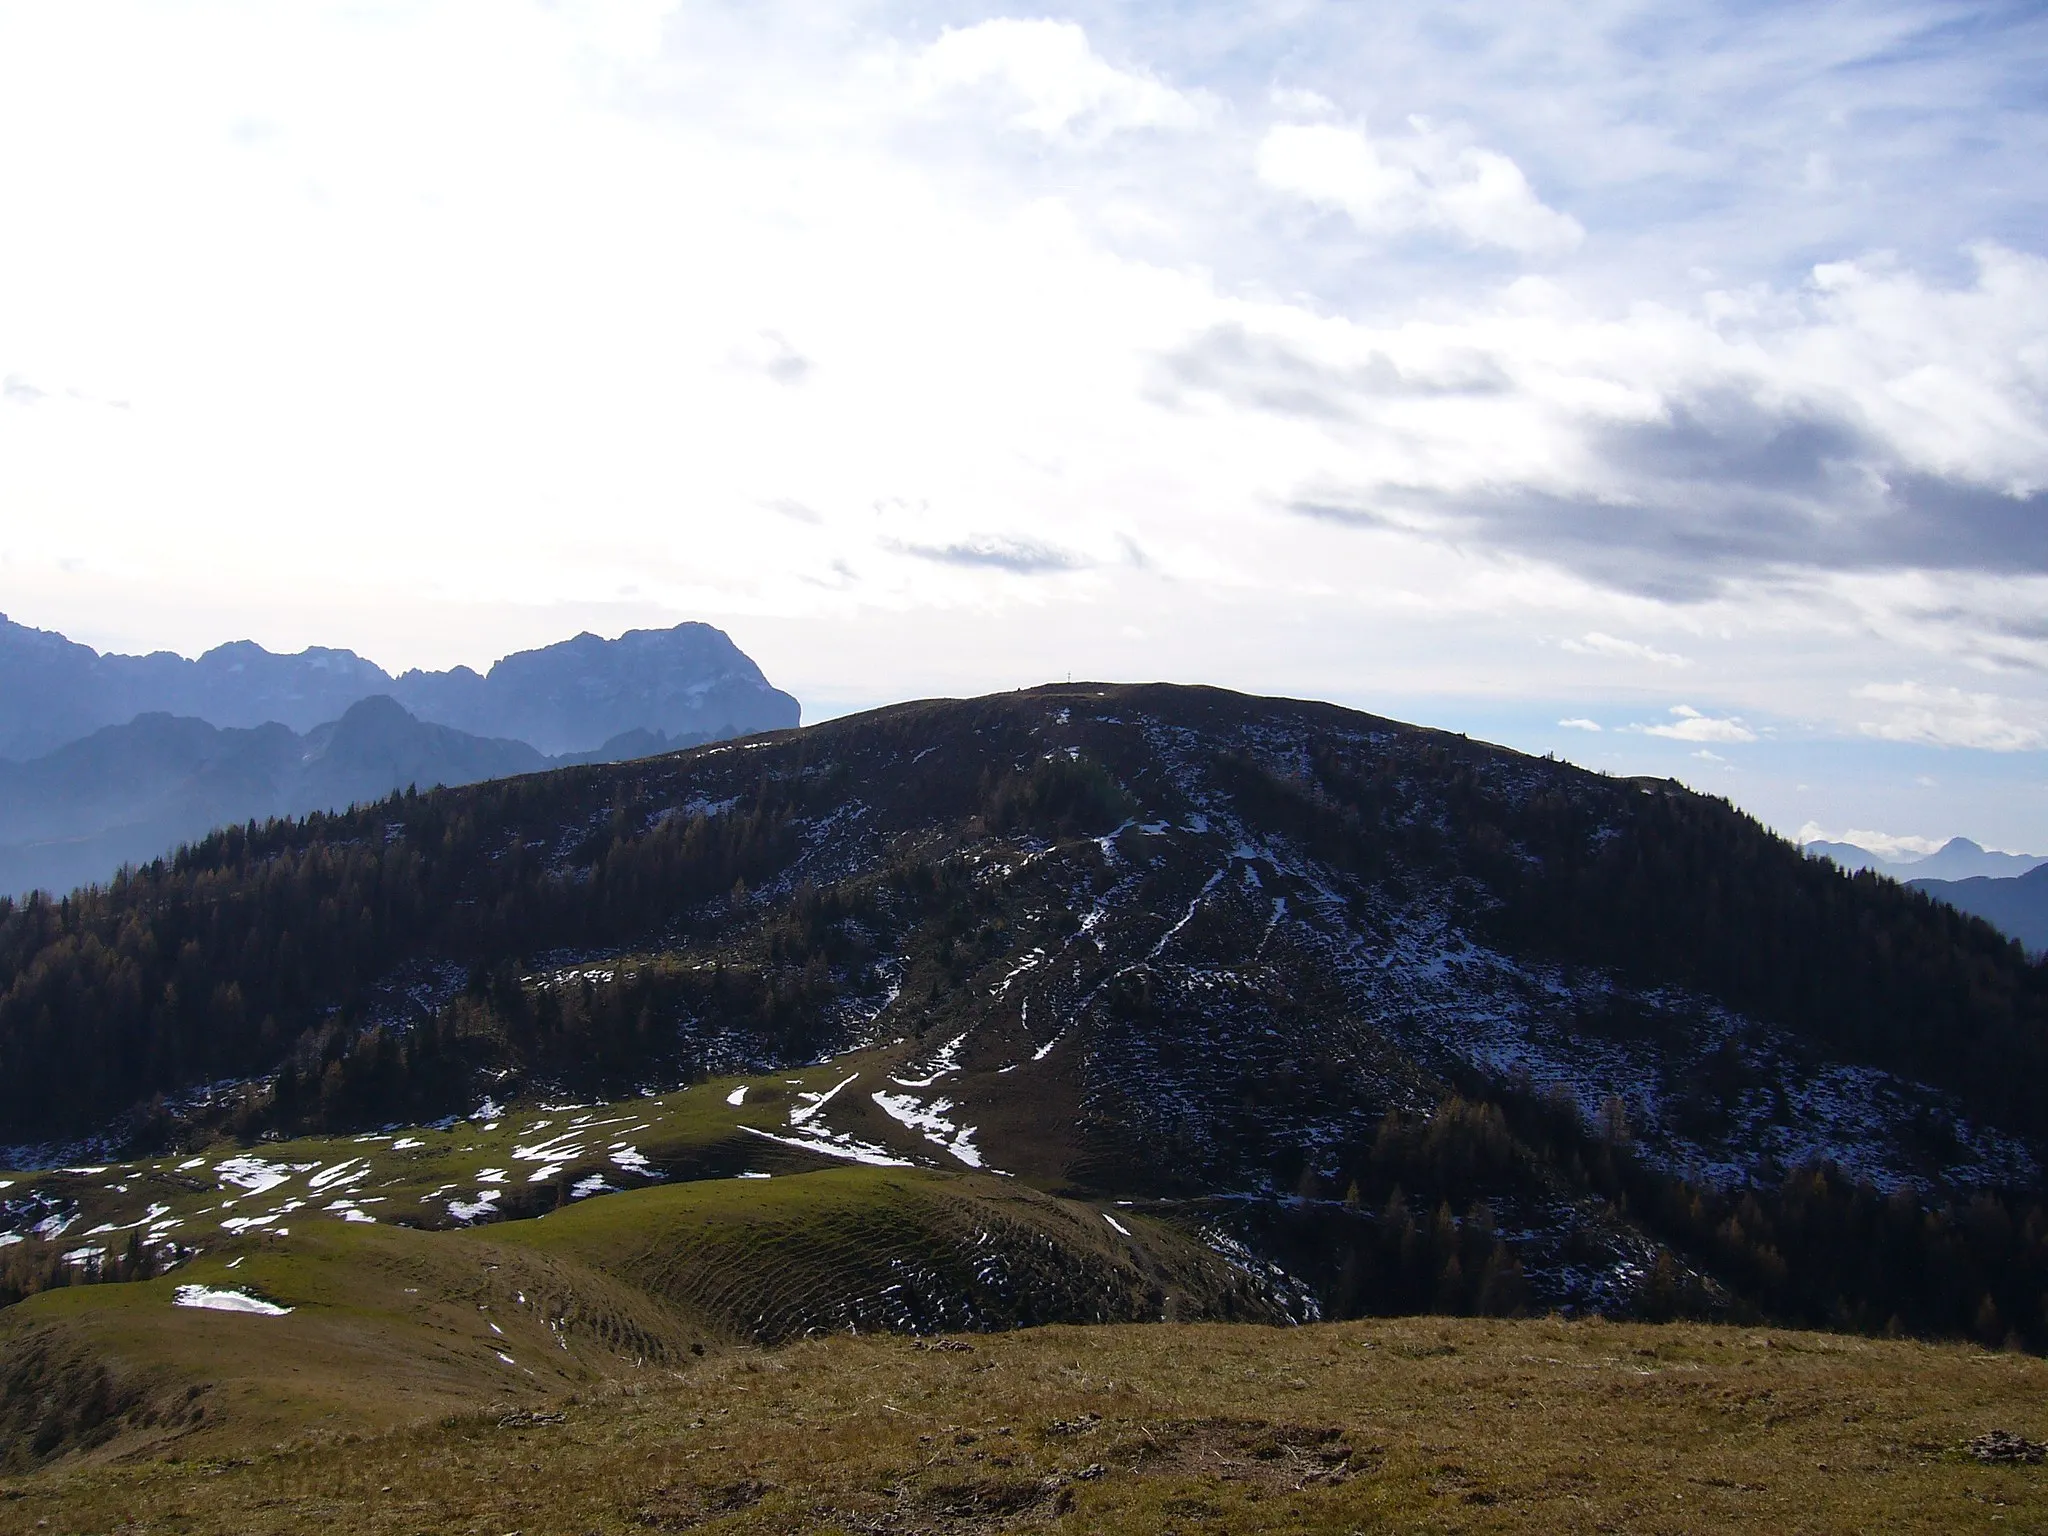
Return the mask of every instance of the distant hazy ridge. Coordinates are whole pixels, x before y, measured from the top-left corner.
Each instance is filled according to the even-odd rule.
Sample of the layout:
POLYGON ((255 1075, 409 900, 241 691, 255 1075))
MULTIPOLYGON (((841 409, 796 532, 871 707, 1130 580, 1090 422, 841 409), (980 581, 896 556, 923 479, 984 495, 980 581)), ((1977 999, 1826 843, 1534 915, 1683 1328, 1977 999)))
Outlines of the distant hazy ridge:
POLYGON ((775 688, 723 632, 702 623, 630 633, 613 642, 589 635, 505 658, 488 671, 408 672, 397 678, 348 651, 316 649, 279 657, 248 641, 221 646, 192 662, 168 652, 142 657, 109 655, 0 618, 0 894, 40 887, 60 891, 108 877, 123 862, 148 860, 223 824, 366 802, 407 786, 455 785, 577 762, 621 760, 715 739, 798 724, 798 701, 775 688))
POLYGON ((350 651, 319 648, 278 656, 247 640, 221 645, 193 661, 166 651, 145 656, 103 655, 58 634, 29 628, 0 617, 0 759, 32 759, 102 728, 156 712, 194 718, 222 728, 281 724, 301 733, 339 718, 352 703, 387 694, 420 719, 483 736, 522 740, 544 754, 592 751, 623 732, 644 729, 697 740, 797 725, 800 707, 793 697, 772 687, 755 663, 716 627, 690 622, 662 631, 632 631, 611 642, 587 633, 557 644, 504 657, 483 676, 464 666, 444 672, 408 671, 396 678, 350 651))

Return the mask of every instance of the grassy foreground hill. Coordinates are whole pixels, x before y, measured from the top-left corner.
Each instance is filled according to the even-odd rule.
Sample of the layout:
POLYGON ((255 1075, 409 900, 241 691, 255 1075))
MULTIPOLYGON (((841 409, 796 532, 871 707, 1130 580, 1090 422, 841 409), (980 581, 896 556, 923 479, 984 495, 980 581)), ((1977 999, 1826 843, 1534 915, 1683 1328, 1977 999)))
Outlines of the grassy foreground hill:
MULTIPOLYGON (((1694 1326, 1410 1319, 1286 1329, 1184 1324, 1032 1329, 968 1340, 838 1336, 769 1350, 722 1347, 542 1401, 508 1390, 492 1402, 434 1416, 404 1403, 405 1426, 371 1434, 330 1425, 224 1424, 147 1460, 74 1459, 30 1477, 0 1478, 0 1532, 360 1533, 909 1532, 940 1536, 1017 1531, 1168 1533, 1467 1531, 1795 1532, 2029 1530, 2048 1522, 2048 1468, 2022 1459, 1984 1463, 1970 1447, 1991 1431, 2043 1435, 2048 1363, 1959 1347, 1694 1326)), ((291 1320, 213 1314, 247 1334, 291 1320)))
POLYGON ((2041 1465, 1976 1460, 1968 1442, 2007 1430, 2023 1458, 2048 1431, 2048 1361, 1979 1347, 1730 1327, 1431 1317, 1299 1326, 1305 1291, 1206 1225, 1211 1207, 1064 1199, 995 1173, 910 1167, 911 1129, 887 1143, 798 1137, 854 1081, 846 1060, 789 1076, 712 1082, 620 1105, 500 1110, 498 1119, 8 1177, 62 1214, 52 1247, 106 1245, 153 1230, 178 1262, 156 1278, 59 1286, 0 1310, 0 1532, 821 1532, 1526 1530, 1954 1530, 2048 1519, 2041 1465))
POLYGON ((53 1288, 0 1313, 0 1468, 27 1469, 75 1455, 137 1456, 325 1426, 373 1430, 500 1400, 527 1405, 574 1388, 657 1375, 742 1341, 1071 1322, 1152 1322, 1171 1317, 1285 1320, 1286 1312, 1258 1282, 1173 1230, 1134 1216, 1109 1228, 1093 1212, 983 1179, 898 1170, 840 1169, 779 1179, 767 1190, 720 1181, 653 1188, 468 1233, 327 1221, 226 1241, 162 1277, 53 1288))
POLYGON ((886 1049, 774 1076, 719 1080, 616 1104, 502 1109, 451 1124, 6 1176, 3 1198, 44 1211, 49 1235, 0 1248, 0 1262, 28 1250, 114 1256, 129 1240, 173 1266, 154 1278, 61 1285, 0 1310, 0 1532, 823 1532, 1544 1530, 2021 1530, 2048 1518, 2038 1438, 2048 1436, 2048 1361, 2001 1350, 1751 1328, 1429 1317, 1297 1326, 1313 1296, 1216 1228, 1214 1203, 1067 1199, 998 1173, 914 1167, 924 1130, 875 1113, 827 1130, 822 1119, 865 1075, 920 1078, 886 1049))

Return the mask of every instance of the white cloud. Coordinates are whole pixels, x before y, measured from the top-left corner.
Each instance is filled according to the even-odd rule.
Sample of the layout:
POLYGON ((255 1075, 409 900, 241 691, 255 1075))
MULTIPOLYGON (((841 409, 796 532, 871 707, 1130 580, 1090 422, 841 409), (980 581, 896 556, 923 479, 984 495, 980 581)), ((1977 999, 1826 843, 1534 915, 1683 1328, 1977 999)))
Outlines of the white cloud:
POLYGON ((1269 129, 1258 146, 1257 169, 1271 186, 1315 204, 1340 210, 1365 232, 1386 237, 1425 232, 1447 234, 1466 245, 1499 247, 1527 256, 1555 256, 1571 251, 1585 236, 1579 221, 1545 206, 1512 158, 1465 142, 1414 118, 1404 136, 1374 138, 1362 128, 1323 123, 1284 123, 1269 129))
POLYGON ((1889 707, 1880 719, 1858 722, 1864 734, 1884 740, 2002 752, 2036 750, 2048 745, 2048 712, 2038 703, 2028 704, 1987 693, 1965 691, 1952 686, 1929 686, 1909 680, 1893 684, 1867 684, 1855 689, 1855 698, 1889 707))
POLYGON ((1599 733, 1604 728, 1597 722, 1588 718, 1578 717, 1560 719, 1557 724, 1562 728, 1577 730, 1593 733, 1599 733))
POLYGON ((1632 660, 1646 661, 1666 666, 1681 668, 1691 665, 1689 659, 1679 654, 1657 650, 1645 644, 1616 637, 1597 631, 1589 631, 1576 640, 1569 638, 1560 643, 1564 649, 1578 654, 1604 656, 1632 660))
POLYGON ((1818 841, 1847 843, 1891 861, 1908 862, 1936 852, 1947 840, 1914 835, 1896 835, 1874 830, 1854 828, 1839 832, 1830 831, 1817 822, 1808 821, 1799 830, 1795 840, 1802 845, 1818 841))
POLYGON ((1757 733, 1736 717, 1709 716, 1688 705, 1681 704, 1672 707, 1669 713, 1675 717, 1673 722, 1635 725, 1628 729, 1647 735, 1681 741, 1704 743, 1748 743, 1758 740, 1757 733))
POLYGON ((1786 381, 1813 398, 1836 396, 1910 467, 2023 496, 2048 486, 2048 258, 1983 241, 1968 251, 1976 270, 1972 283, 1942 287, 1883 258, 1824 262, 1812 270, 1813 322, 1786 334, 1778 349, 1786 381))
POLYGON ((1095 138, 1130 129, 1189 129, 1201 122, 1200 102, 1143 71, 1119 69, 1096 54, 1083 27, 1068 20, 999 18, 947 31, 917 56, 910 71, 913 89, 921 98, 997 93, 1013 125, 1049 137, 1095 138))

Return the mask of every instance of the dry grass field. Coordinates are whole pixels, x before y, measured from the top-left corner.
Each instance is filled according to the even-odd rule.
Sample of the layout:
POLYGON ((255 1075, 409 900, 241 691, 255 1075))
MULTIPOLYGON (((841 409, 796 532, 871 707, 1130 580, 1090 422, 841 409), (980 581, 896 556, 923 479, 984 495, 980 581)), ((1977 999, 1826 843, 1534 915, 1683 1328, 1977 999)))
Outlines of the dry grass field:
POLYGON ((1705 1326, 1414 1318, 1289 1329, 1216 1324, 1055 1327, 941 1340, 843 1336, 768 1349, 723 1344, 672 1369, 645 1370, 545 1402, 523 1398, 370 1434, 318 1427, 279 1438, 274 1417, 237 1434, 234 1420, 142 1459, 69 1459, 0 1484, 0 1532, 613 1534, 645 1531, 911 1533, 1031 1531, 1156 1533, 1430 1531, 2012 1531, 2048 1529, 2048 1465, 1979 1462, 1967 1443, 1993 1429, 2048 1436, 2048 1361, 1963 1347, 1705 1326))

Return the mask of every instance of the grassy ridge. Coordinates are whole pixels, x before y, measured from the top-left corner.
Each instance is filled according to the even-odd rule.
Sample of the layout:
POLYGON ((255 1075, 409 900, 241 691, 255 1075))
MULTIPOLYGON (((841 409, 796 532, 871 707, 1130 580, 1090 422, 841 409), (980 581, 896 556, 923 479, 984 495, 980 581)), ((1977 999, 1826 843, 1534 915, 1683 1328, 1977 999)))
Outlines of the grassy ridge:
POLYGON ((1283 1315, 1252 1284, 1180 1233, 1126 1213, 1114 1229, 1096 1209, 990 1177, 851 1167, 768 1181, 723 1181, 666 1187, 585 1202, 546 1219, 494 1229, 501 1240, 594 1265, 694 1315, 731 1320, 736 1331, 765 1342, 833 1332, 980 1330, 1058 1321, 1127 1322, 1213 1317, 1274 1320, 1283 1315))
POLYGON ((1931 1531, 2040 1529, 2048 1516, 2041 1465, 1981 1466, 1962 1447, 1991 1427, 2043 1435, 2048 1363, 1954 1347, 1708 1327, 1406 1319, 1282 1330, 1223 1326, 1044 1328, 981 1338, 942 1351, 921 1340, 834 1337, 771 1351, 733 1350, 564 1401, 561 1419, 471 1413, 365 1440, 337 1439, 278 1453, 261 1441, 214 1447, 211 1460, 66 1467, 0 1484, 0 1531, 375 1532, 922 1532, 1328 1533, 1384 1530, 1931 1531))
POLYGON ((289 1442, 310 1432, 375 1430, 489 1403, 517 1403, 690 1364, 708 1350, 819 1333, 1002 1328, 1037 1322, 1151 1321, 1166 1317, 1274 1320, 1285 1315, 1256 1282, 1178 1232, 1132 1215, 1113 1228, 1099 1211, 991 1177, 857 1166, 769 1178, 707 1180, 610 1194, 523 1220, 443 1232, 324 1218, 243 1232, 158 1279, 55 1288, 0 1313, 0 1467, 23 1468, 67 1454, 194 1453, 225 1437, 289 1442), (238 1291, 289 1311, 273 1316, 179 1307, 174 1298, 186 1286, 238 1291))
POLYGON ((491 1402, 527 1403, 623 1374, 638 1360, 687 1358, 691 1343, 731 1336, 728 1330, 691 1319, 575 1261, 474 1235, 327 1222, 283 1238, 251 1237, 149 1282, 72 1288, 44 1293, 0 1316, 0 1466, 20 1467, 58 1454, 204 1453, 216 1443, 292 1441, 310 1433, 374 1431, 491 1402), (175 1306, 179 1286, 238 1290, 292 1309, 283 1316, 259 1316, 175 1306))

